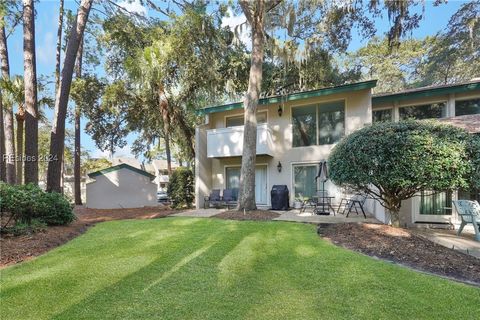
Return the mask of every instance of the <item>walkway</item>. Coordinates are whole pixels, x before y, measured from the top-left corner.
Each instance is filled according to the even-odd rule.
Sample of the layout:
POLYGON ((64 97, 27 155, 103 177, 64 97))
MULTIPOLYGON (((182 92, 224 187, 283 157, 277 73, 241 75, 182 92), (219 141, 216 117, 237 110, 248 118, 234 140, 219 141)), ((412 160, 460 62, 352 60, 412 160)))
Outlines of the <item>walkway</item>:
POLYGON ((454 249, 461 252, 480 258, 480 242, 474 240, 474 236, 473 232, 468 232, 468 230, 462 232, 461 236, 456 236, 456 230, 430 229, 413 229, 415 233, 430 240, 431 241, 443 246, 454 249))
POLYGON ((220 209, 211 208, 207 209, 195 209, 183 211, 169 216, 186 217, 192 217, 207 218, 221 213, 225 211, 227 211, 227 209, 220 209))

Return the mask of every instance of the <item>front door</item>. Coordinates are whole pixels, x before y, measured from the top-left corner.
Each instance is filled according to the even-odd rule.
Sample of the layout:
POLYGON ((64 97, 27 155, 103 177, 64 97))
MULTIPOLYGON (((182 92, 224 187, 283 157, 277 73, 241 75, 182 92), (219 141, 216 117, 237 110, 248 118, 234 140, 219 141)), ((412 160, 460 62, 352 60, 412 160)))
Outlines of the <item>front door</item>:
MULTIPOLYGON (((259 205, 268 205, 267 188, 267 165, 258 165, 255 169, 255 193, 256 203, 259 205)), ((232 189, 239 188, 240 176, 240 167, 226 167, 226 189, 232 189)))

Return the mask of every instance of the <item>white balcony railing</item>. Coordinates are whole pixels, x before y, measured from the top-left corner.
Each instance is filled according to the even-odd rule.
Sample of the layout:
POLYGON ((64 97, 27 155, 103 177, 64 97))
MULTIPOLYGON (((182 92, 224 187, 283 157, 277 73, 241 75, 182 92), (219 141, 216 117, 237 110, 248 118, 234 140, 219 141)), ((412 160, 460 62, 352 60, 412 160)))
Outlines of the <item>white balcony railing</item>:
MULTIPOLYGON (((243 151, 243 141, 244 127, 242 126, 207 130, 207 157, 212 158, 241 156, 243 151)), ((273 149, 272 134, 271 130, 266 123, 257 125, 256 155, 268 155, 273 156, 273 149)))

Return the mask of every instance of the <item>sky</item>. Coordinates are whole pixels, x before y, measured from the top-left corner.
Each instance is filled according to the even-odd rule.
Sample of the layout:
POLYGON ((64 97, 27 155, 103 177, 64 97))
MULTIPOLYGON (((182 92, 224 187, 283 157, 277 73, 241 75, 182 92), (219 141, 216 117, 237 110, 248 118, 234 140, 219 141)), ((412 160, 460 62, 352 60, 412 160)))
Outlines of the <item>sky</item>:
MULTIPOLYGON (((56 38, 59 8, 58 0, 41 0, 36 5, 37 14, 35 23, 36 43, 37 76, 43 75, 52 76, 55 68, 56 38)), ((413 31, 412 38, 422 38, 428 35, 433 35, 445 28, 451 15, 456 12, 464 2, 455 0, 439 6, 433 6, 433 1, 426 0, 424 18, 421 22, 419 28, 413 31)), ((23 74, 23 32, 21 26, 15 29, 8 39, 8 47, 11 71, 11 75, 23 74)), ((83 131, 87 120, 82 118, 82 129, 81 142, 83 150, 88 150, 92 157, 108 156, 108 152, 103 152, 96 147, 94 141, 83 131)), ((147 16, 152 14, 136 0, 132 2, 126 0, 117 2, 127 9, 147 16)), ((376 19, 377 34, 382 35, 391 27, 387 17, 376 19)), ((354 35, 348 51, 353 51, 367 44, 368 40, 354 35)), ((136 137, 132 133, 127 139, 128 143, 126 147, 116 152, 115 156, 133 156, 130 151, 130 145, 136 137)), ((243 15, 233 16, 225 19, 222 24, 233 27, 246 20, 243 15)), ((78 4, 73 0, 65 0, 65 8, 76 12, 78 4)), ((241 36, 242 41, 248 41, 249 36, 246 30, 241 36)), ((50 121, 53 117, 53 111, 47 109, 46 114, 50 121)), ((103 75, 103 70, 100 65, 96 73, 103 75)), ((67 123, 67 128, 73 129, 73 123, 67 123)), ((421 11, 421 5, 413 10, 421 11)))

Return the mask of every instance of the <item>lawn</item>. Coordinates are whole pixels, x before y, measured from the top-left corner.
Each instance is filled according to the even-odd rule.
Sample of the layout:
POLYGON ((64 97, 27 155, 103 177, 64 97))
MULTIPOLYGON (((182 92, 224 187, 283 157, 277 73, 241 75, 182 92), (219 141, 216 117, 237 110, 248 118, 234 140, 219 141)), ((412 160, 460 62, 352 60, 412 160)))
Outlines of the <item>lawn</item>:
POLYGON ((34 260, 1 270, 1 319, 265 319, 477 319, 480 302, 480 289, 412 271, 339 248, 319 238, 313 225, 282 222, 231 221, 216 219, 166 218, 153 220, 113 221, 99 224, 80 237, 34 260))

